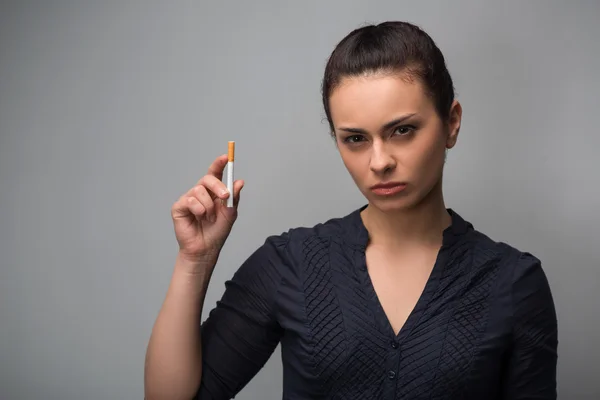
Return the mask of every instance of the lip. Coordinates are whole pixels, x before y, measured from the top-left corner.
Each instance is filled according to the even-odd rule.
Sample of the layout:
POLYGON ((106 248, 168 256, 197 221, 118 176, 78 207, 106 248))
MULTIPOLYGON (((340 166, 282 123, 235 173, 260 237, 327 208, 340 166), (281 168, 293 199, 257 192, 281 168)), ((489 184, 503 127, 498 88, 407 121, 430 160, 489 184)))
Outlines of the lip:
POLYGON ((396 194, 402 191, 406 188, 406 183, 398 182, 386 182, 371 186, 370 189, 372 192, 378 195, 387 196, 396 194))

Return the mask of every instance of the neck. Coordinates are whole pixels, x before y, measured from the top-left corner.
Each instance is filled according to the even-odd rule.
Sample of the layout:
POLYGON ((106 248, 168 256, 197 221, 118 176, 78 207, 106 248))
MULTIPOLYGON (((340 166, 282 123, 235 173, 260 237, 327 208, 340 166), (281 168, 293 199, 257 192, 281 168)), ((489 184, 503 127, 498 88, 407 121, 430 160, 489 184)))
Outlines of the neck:
POLYGON ((440 183, 431 191, 429 195, 418 204, 408 209, 391 212, 385 212, 370 204, 362 213, 363 222, 369 233, 369 240, 371 244, 396 250, 402 248, 418 246, 436 247, 442 245, 443 232, 451 223, 451 216, 447 212, 440 183))

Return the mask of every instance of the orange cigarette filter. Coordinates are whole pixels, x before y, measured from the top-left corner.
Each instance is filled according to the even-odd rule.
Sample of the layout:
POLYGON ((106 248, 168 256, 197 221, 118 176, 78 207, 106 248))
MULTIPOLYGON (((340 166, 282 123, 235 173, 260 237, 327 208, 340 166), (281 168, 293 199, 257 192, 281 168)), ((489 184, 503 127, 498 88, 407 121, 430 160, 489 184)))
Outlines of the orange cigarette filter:
POLYGON ((228 144, 228 160, 229 162, 233 162, 235 157, 235 142, 233 141, 229 141, 228 144))

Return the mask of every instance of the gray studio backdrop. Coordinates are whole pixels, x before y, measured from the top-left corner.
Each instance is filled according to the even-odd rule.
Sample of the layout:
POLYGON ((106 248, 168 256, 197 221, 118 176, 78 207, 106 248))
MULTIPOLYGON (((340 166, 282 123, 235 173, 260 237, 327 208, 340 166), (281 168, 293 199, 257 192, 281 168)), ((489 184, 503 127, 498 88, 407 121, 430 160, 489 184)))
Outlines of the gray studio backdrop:
MULTIPOLYGON (((364 23, 402 18, 419 24, 433 36, 445 54, 465 113, 458 146, 448 154, 445 189, 448 204, 494 239, 508 242, 541 258, 553 290, 560 323, 559 388, 562 400, 600 399, 598 372, 600 325, 600 238, 598 156, 599 148, 600 72, 600 3, 590 1, 548 2, 442 1, 438 2, 368 1, 260 1, 249 2, 159 1, 3 1, 0 10, 0 399, 138 399, 143 397, 143 365, 146 343, 170 279, 176 248, 170 217, 170 205, 203 174, 214 157, 227 151, 227 140, 237 140, 237 176, 246 180, 238 221, 222 254, 207 297, 206 311, 213 306, 236 268, 269 234, 343 215, 364 204, 328 136, 318 90, 325 61, 334 45, 348 32, 364 23)), ((240 395, 240 399, 275 399, 281 396, 280 350, 240 395)))

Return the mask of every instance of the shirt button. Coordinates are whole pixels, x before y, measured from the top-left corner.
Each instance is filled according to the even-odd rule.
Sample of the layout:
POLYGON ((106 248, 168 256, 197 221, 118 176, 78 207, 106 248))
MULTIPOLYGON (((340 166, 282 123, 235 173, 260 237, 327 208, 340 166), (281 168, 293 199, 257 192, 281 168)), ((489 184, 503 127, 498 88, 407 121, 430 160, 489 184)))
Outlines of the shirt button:
POLYGON ((388 378, 391 379, 395 379, 396 375, 396 372, 392 370, 391 369, 388 373, 388 378))
POLYGON ((395 341, 391 341, 391 346, 393 349, 397 349, 399 346, 399 344, 395 341))

